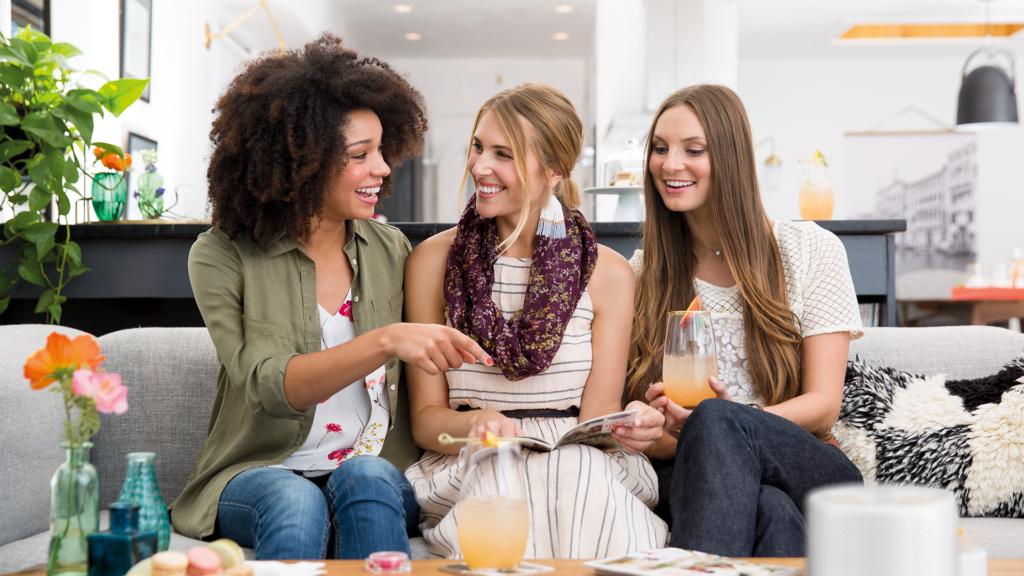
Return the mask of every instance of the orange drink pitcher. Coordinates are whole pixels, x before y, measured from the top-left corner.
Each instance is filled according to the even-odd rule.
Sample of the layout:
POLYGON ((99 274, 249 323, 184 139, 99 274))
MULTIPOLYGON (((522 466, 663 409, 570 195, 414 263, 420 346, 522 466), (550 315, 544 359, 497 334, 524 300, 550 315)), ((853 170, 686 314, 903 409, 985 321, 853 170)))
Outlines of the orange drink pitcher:
POLYGON ((710 312, 701 310, 701 301, 698 295, 685 312, 669 312, 663 362, 663 382, 666 396, 683 408, 694 409, 702 400, 717 397, 709 385, 709 377, 718 377, 718 363, 712 321, 710 312))

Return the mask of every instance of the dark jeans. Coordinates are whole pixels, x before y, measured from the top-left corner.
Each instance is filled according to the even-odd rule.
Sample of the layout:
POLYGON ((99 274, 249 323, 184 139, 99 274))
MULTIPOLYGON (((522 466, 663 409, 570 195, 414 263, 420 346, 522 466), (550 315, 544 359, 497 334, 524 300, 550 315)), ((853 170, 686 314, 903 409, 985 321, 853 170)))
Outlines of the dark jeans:
POLYGON ((672 521, 670 546, 735 557, 805 557, 804 499, 812 489, 831 484, 862 482, 860 471, 837 447, 822 442, 799 426, 781 417, 734 402, 712 399, 701 402, 688 419, 681 432, 674 461, 658 469, 661 500, 668 503, 672 521))
POLYGON ((408 535, 416 530, 419 508, 412 488, 404 474, 387 461, 376 456, 356 456, 340 464, 331 474, 313 478, 305 478, 285 469, 264 467, 250 469, 235 476, 226 486, 220 497, 216 522, 216 533, 253 549, 257 560, 321 559, 329 555, 334 559, 363 559, 376 551, 403 551, 410 554, 408 535))

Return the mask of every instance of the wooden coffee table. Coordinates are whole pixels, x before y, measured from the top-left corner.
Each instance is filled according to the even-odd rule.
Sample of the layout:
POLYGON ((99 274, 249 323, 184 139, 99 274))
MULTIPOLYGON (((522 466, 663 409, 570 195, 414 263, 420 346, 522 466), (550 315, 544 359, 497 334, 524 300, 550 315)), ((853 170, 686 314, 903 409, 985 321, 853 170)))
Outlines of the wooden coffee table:
MULTIPOLYGON (((570 576, 593 576, 594 570, 582 565, 583 560, 530 560, 532 562, 555 567, 555 575, 570 576)), ((988 576, 1024 576, 1024 559, 988 559, 988 576)), ((327 576, 358 576, 369 574, 365 570, 363 561, 343 560, 325 560, 327 576)), ((441 566, 454 563, 454 560, 414 560, 412 564, 412 576, 436 576, 443 573, 437 569, 441 566)), ((763 563, 797 567, 803 567, 805 562, 804 558, 761 558, 751 560, 763 563)), ((45 576, 45 566, 39 565, 20 572, 13 573, 1 576, 45 576)))

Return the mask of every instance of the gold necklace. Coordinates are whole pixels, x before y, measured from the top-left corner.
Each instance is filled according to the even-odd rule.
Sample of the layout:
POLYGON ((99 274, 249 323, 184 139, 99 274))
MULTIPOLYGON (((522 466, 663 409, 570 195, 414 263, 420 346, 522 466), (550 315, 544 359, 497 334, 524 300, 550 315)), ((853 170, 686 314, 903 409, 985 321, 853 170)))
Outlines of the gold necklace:
POLYGON ((714 250, 698 243, 695 240, 694 243, 696 246, 704 249, 714 253, 715 257, 721 262, 723 259, 722 250, 714 250))

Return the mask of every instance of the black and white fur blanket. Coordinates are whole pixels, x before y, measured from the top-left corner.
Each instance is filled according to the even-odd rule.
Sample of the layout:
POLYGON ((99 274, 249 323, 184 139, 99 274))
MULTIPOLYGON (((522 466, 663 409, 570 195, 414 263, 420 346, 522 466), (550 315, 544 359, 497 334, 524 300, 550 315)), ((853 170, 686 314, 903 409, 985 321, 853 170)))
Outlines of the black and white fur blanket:
POLYGON ((923 485, 951 490, 956 494, 961 516, 1024 517, 1024 356, 1012 361, 996 374, 974 380, 946 381, 945 375, 921 376, 883 367, 873 367, 857 359, 848 363, 842 406, 838 422, 833 431, 842 449, 861 471, 866 483, 923 485))

